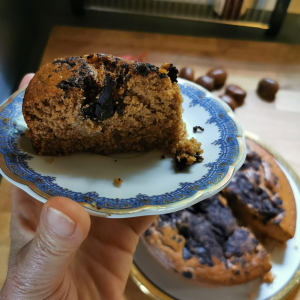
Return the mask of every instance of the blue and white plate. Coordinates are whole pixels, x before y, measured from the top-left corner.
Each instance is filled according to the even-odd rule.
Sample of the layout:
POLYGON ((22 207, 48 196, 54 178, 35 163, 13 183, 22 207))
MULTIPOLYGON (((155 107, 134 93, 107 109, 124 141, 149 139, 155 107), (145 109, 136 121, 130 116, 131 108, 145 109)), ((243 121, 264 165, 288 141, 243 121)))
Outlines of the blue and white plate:
POLYGON ((246 149, 243 129, 228 105, 196 84, 179 78, 179 83, 184 101, 183 105, 184 109, 183 118, 186 123, 189 136, 197 139, 202 145, 204 161, 196 164, 180 172, 175 171, 174 164, 174 158, 160 151, 154 151, 143 153, 116 154, 109 156, 94 155, 87 153, 79 153, 62 157, 40 156, 36 154, 31 145, 31 141, 23 134, 27 128, 22 113, 22 103, 25 89, 16 92, 0 109, 0 162, 1 172, 4 177, 40 201, 45 202, 52 196, 66 196, 82 204, 91 215, 105 216, 119 218, 167 213, 185 208, 209 197, 216 193, 226 186, 232 177, 244 162, 246 149), (123 180, 121 187, 114 187, 113 180, 117 177, 123 180), (193 133, 193 127, 198 125, 204 127, 204 132, 193 133), (161 155, 165 155, 166 159, 161 159, 161 155))

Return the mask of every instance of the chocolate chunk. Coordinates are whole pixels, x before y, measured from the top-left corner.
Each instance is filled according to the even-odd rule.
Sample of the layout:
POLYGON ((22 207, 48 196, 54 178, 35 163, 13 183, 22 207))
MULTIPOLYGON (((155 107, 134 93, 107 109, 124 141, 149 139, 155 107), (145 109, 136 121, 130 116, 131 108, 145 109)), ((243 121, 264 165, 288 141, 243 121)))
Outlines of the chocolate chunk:
POLYGON ((228 85, 226 89, 225 94, 226 94, 232 97, 235 101, 237 105, 238 106, 239 106, 243 105, 246 95, 247 94, 245 90, 244 90, 240 87, 236 85, 228 85))
POLYGON ((177 68, 174 66, 172 65, 174 64, 170 64, 169 68, 168 69, 168 75, 171 80, 171 82, 177 82, 177 77, 179 72, 177 68))
POLYGON ((268 78, 264 78, 259 82, 257 90, 258 95, 265 100, 270 101, 274 101, 275 97, 276 94, 279 89, 279 84, 275 80, 268 78))
POLYGON ((104 86, 100 95, 96 103, 94 103, 93 107, 94 113, 94 117, 98 120, 102 121, 113 116, 115 112, 113 92, 116 85, 116 81, 112 79, 112 77, 108 74, 106 74, 105 79, 104 86))
POLYGON ((235 270, 234 274, 236 275, 240 275, 240 270, 235 270))
POLYGON ((204 247, 198 246, 200 247, 195 247, 195 251, 198 255, 201 254, 206 253, 206 249, 204 247))
POLYGON ((222 87, 225 83, 227 78, 227 73, 224 69, 220 68, 214 68, 210 70, 209 70, 207 74, 208 76, 213 78, 214 80, 214 89, 218 89, 222 87))
POLYGON ((151 64, 147 63, 141 63, 135 62, 135 72, 143 76, 147 76, 149 73, 150 72, 155 72, 155 73, 159 74, 159 68, 151 64))
POLYGON ((73 77, 69 77, 67 80, 63 80, 56 85, 58 87, 64 90, 67 90, 71 88, 76 88, 81 89, 83 83, 82 78, 73 77))
POLYGON ((148 228, 145 232, 145 236, 150 236, 151 234, 151 232, 148 228))
POLYGON ((281 206, 283 203, 281 199, 277 197, 273 198, 272 200, 277 206, 281 206))
POLYGON ((183 247, 183 254, 182 255, 184 260, 187 260, 191 258, 192 256, 191 252, 185 247, 183 247))
POLYGON ((193 273, 190 272, 190 271, 186 271, 182 273, 183 276, 189 279, 191 279, 193 277, 193 273))
POLYGON ((87 59, 91 59, 94 55, 95 54, 89 54, 87 57, 87 59))
POLYGON ((147 76, 149 72, 148 68, 147 67, 145 64, 139 64, 137 67, 137 72, 142 75, 145 76, 147 76))
POLYGON ((237 257, 241 257, 243 254, 243 249, 245 246, 246 240, 248 239, 249 233, 249 232, 243 229, 237 229, 239 230, 235 230, 232 236, 230 236, 225 246, 225 251, 226 257, 237 256, 237 257))
POLYGON ((209 91, 212 91, 214 87, 214 78, 213 78, 209 76, 205 75, 200 77, 196 80, 197 85, 198 84, 209 91))
POLYGON ((226 95, 221 95, 220 98, 221 99, 228 104, 233 111, 234 111, 237 106, 236 102, 231 96, 224 94, 226 95))
POLYGON ((191 68, 184 68, 180 70, 179 77, 189 80, 189 81, 193 81, 194 79, 194 70, 191 68))
MULTIPOLYGON (((256 173, 259 171, 259 167, 263 162, 261 158, 254 152, 252 152, 247 154, 246 160, 243 166, 237 173, 229 184, 227 188, 229 199, 227 200, 236 199, 237 195, 239 195, 240 200, 246 204, 251 206, 258 211, 258 213, 262 216, 265 223, 275 217, 279 214, 283 212, 281 205, 272 200, 266 190, 262 189, 261 187, 257 186, 260 182, 259 175, 256 173), (252 170, 247 176, 243 171, 252 170)), ((281 200, 278 202, 281 203, 281 200)))
POLYGON ((187 166, 187 158, 182 158, 179 160, 177 159, 178 153, 175 153, 175 163, 177 168, 181 171, 187 166))

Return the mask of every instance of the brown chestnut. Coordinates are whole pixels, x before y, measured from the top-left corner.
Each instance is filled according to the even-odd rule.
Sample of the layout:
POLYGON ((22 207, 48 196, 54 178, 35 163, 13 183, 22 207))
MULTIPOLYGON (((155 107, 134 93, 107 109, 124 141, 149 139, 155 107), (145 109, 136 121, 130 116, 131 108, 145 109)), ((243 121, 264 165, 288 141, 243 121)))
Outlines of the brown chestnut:
POLYGON ((265 78, 261 80, 258 85, 257 92, 260 97, 268 101, 273 101, 277 92, 279 89, 279 84, 274 80, 269 78, 265 78))
POLYGON ((196 83, 203 87, 209 91, 212 91, 214 87, 214 79, 212 77, 205 75, 200 77, 196 80, 196 83))
POLYGON ((233 111, 234 111, 237 106, 236 102, 231 96, 224 94, 226 95, 221 95, 220 98, 221 99, 229 105, 233 111))
POLYGON ((225 84, 227 77, 227 73, 224 69, 220 68, 214 68, 210 70, 209 70, 207 74, 209 76, 213 78, 214 80, 214 89, 220 89, 225 84))
POLYGON ((192 81, 194 80, 194 70, 191 68, 186 68, 188 67, 181 69, 179 75, 179 77, 192 81))
POLYGON ((225 91, 225 95, 226 94, 232 97, 236 102, 237 106, 239 106, 243 105, 245 98, 247 94, 245 90, 244 90, 240 87, 236 85, 228 85, 225 91))

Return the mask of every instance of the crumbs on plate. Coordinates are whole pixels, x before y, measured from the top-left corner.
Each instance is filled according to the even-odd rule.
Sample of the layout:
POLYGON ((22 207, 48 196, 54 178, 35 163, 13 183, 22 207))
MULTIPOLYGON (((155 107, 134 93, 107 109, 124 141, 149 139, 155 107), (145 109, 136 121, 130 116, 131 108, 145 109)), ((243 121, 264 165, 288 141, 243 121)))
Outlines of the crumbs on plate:
POLYGON ((4 118, 3 121, 4 124, 6 124, 12 119, 8 118, 4 118))
POLYGON ((120 187, 123 181, 122 182, 121 178, 114 178, 114 182, 113 180, 114 185, 120 187))
POLYGON ((48 160, 49 164, 52 164, 54 162, 54 158, 52 158, 48 160))

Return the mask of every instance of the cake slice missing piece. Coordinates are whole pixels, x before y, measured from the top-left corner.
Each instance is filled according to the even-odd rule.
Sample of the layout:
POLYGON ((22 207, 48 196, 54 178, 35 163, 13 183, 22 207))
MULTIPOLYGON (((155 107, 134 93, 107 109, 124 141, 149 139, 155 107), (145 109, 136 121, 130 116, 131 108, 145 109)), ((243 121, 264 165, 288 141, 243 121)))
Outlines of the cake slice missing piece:
POLYGON ((31 138, 34 149, 41 155, 63 155, 79 151, 87 151, 106 155, 115 152, 145 151, 158 149, 175 154, 177 166, 181 169, 187 164, 192 164, 197 161, 202 161, 202 153, 201 144, 194 139, 187 140, 187 136, 185 124, 182 119, 182 104, 183 100, 177 81, 178 70, 171 64, 164 63, 160 68, 147 63, 139 63, 104 54, 92 54, 82 57, 70 57, 59 59, 42 67, 33 78, 26 90, 23 103, 23 114, 28 127, 27 136, 31 138))

